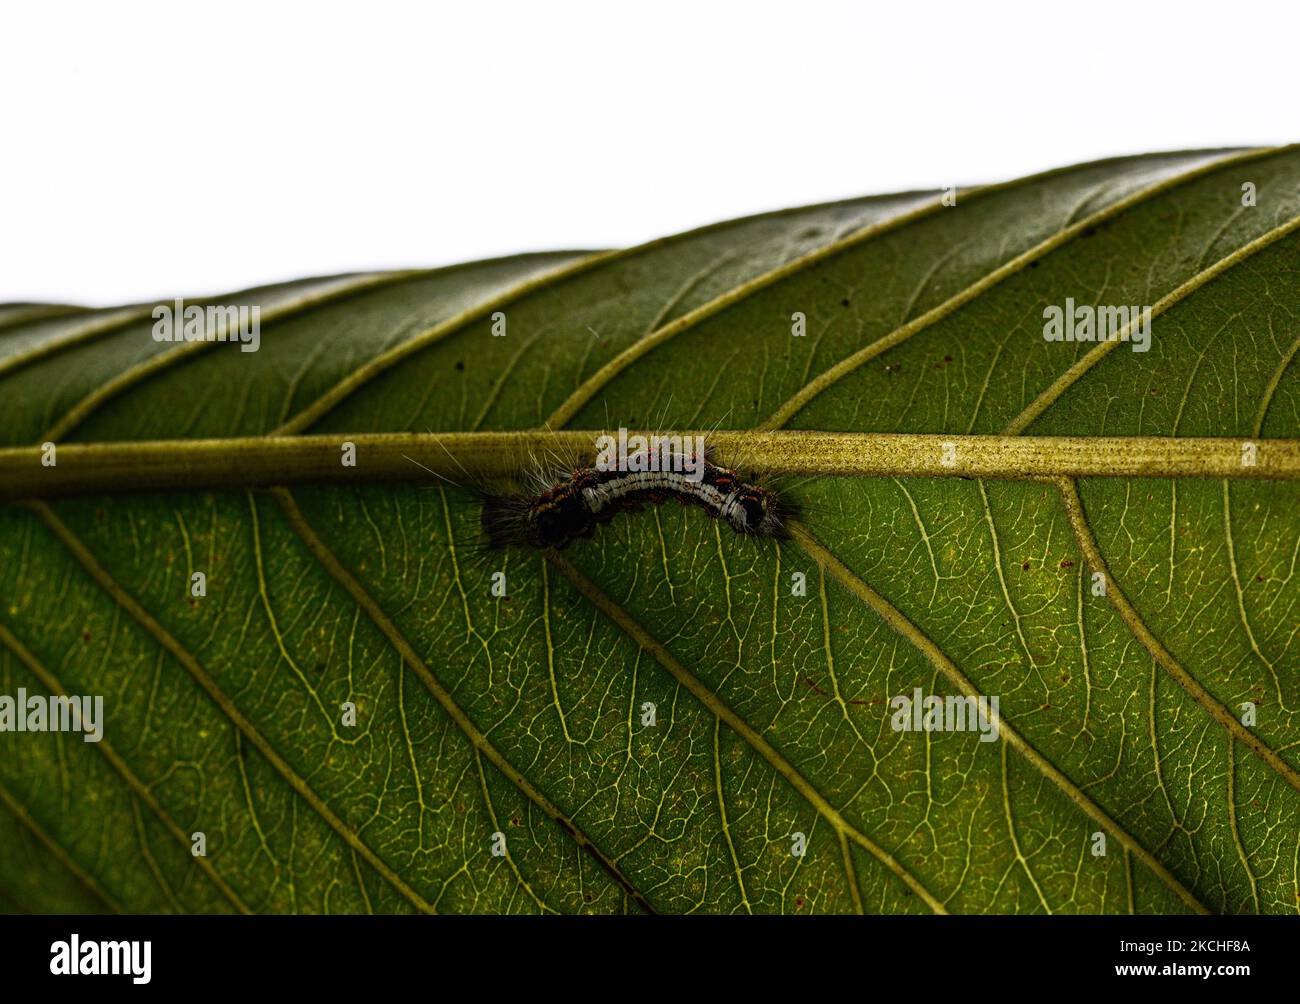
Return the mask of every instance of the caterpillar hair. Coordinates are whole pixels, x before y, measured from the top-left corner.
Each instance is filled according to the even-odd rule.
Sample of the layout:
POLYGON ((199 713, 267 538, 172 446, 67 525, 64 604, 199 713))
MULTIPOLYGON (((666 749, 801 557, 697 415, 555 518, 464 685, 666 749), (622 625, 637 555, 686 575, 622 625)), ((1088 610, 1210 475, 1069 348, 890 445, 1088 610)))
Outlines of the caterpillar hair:
POLYGON ((674 500, 683 505, 698 507, 740 535, 780 540, 789 539, 788 523, 799 516, 799 507, 772 487, 743 479, 736 470, 716 465, 711 451, 707 451, 689 467, 682 456, 673 454, 663 470, 605 470, 582 463, 564 477, 544 479, 534 493, 486 494, 483 499, 481 523, 489 550, 510 546, 563 549, 576 540, 592 537, 598 528, 619 514, 674 500))

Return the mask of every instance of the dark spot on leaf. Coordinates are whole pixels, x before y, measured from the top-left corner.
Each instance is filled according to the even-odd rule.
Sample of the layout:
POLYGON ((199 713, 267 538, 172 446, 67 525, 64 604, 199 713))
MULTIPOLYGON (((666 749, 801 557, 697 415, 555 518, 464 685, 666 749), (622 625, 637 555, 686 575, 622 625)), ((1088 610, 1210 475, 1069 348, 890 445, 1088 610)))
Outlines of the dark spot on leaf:
POLYGON ((844 307, 848 307, 850 304, 850 299, 846 297, 841 300, 841 305, 844 307))
POLYGON ((1068 568, 1072 568, 1074 565, 1074 561, 1067 559, 1062 559, 1059 565, 1059 567, 1063 569, 1068 568))
POLYGON ((455 364, 455 369, 458 371, 463 371, 465 367, 464 361, 457 361, 455 364))
POLYGON ((1030 561, 1025 561, 1022 565, 1022 570, 1028 571, 1030 568, 1030 561))

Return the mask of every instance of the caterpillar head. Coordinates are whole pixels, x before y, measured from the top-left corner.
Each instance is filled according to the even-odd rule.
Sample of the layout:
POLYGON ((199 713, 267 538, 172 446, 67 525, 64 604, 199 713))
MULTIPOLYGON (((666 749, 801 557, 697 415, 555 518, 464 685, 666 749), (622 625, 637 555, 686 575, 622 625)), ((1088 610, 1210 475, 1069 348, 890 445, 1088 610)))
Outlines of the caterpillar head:
POLYGON ((796 508, 774 492, 761 486, 745 485, 738 494, 733 504, 729 506, 728 521, 736 533, 784 539, 789 538, 788 521, 797 516, 796 508))
POLYGON ((518 495, 490 496, 484 500, 481 521, 490 549, 516 545, 534 548, 562 548, 576 538, 590 535, 592 523, 579 491, 571 485, 562 485, 533 498, 518 495))

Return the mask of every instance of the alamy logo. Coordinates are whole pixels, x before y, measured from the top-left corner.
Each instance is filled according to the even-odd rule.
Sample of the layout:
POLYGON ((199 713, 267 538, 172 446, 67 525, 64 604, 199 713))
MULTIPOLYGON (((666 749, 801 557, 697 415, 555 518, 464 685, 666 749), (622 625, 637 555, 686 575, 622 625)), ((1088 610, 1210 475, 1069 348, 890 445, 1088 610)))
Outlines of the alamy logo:
POLYGON ((51 944, 50 972, 55 975, 131 975, 135 984, 148 984, 151 978, 151 941, 82 941, 75 932, 68 941, 56 941, 51 944))
POLYGON ((902 695, 891 698, 890 705, 895 711, 891 717, 891 726, 895 731, 946 732, 978 731, 982 742, 996 741, 999 734, 998 696, 984 697, 923 695, 921 688, 915 688, 911 696, 902 695))
POLYGON ((703 479, 705 450, 703 435, 629 436, 626 428, 620 427, 617 438, 607 434, 597 437, 596 446, 599 452, 595 464, 596 469, 602 471, 647 472, 674 472, 683 474, 686 480, 698 483, 703 479))
POLYGON ((82 731, 84 742, 99 742, 103 734, 103 697, 51 695, 47 697, 36 695, 28 696, 25 688, 19 688, 16 696, 0 695, 0 732, 63 732, 82 731))
POLYGON ((183 299, 175 299, 174 305, 160 304, 153 308, 152 316, 155 320, 152 331, 153 339, 158 342, 240 341, 242 352, 256 352, 260 346, 260 305, 185 305, 183 299))
POLYGON ((1131 341, 1133 352, 1146 352, 1150 349, 1152 308, 1148 306, 1076 306, 1073 297, 1067 297, 1064 306, 1050 305, 1043 310, 1044 319, 1043 336, 1046 341, 1102 342, 1107 341, 1131 341))

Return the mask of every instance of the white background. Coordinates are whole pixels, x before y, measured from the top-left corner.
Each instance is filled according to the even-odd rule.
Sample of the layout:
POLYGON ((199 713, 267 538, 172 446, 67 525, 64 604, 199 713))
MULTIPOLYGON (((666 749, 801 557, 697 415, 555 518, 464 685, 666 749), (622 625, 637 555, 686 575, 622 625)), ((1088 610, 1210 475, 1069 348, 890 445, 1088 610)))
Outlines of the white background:
POLYGON ((527 250, 618 246, 751 212, 886 191, 994 181, 1103 156, 1165 149, 1282 143, 1294 138, 1300 103, 1300 6, 1175 2, 984 3, 710 2, 581 3, 287 4, 224 1, 207 4, 6 4, 0 14, 0 299, 109 304, 159 296, 213 294, 279 279, 374 268, 427 266, 527 250))

